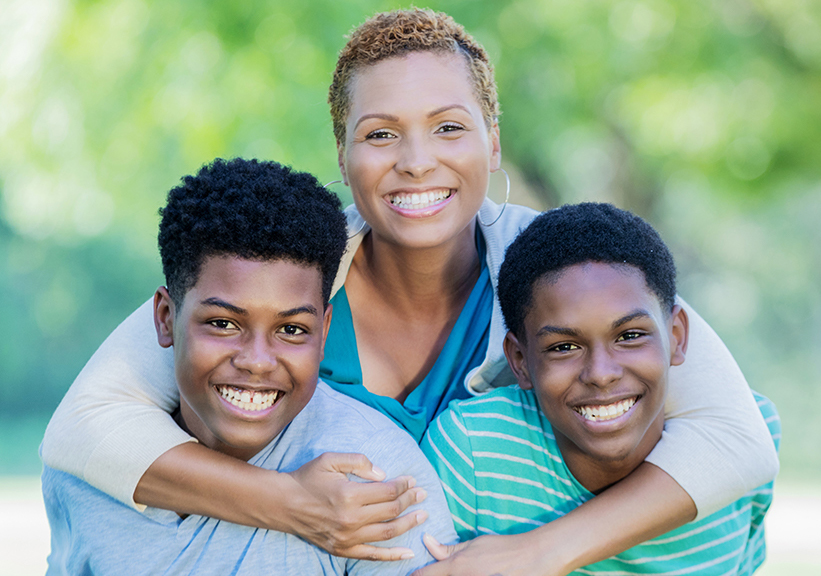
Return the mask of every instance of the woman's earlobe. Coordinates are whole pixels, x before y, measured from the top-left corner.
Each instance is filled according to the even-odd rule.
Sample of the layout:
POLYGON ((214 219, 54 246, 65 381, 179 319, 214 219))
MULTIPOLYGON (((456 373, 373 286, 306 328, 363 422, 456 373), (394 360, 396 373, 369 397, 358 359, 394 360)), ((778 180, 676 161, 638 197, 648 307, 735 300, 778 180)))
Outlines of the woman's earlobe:
POLYGON ((345 186, 349 186, 345 166, 345 145, 337 141, 338 165, 342 177, 342 181, 345 186))

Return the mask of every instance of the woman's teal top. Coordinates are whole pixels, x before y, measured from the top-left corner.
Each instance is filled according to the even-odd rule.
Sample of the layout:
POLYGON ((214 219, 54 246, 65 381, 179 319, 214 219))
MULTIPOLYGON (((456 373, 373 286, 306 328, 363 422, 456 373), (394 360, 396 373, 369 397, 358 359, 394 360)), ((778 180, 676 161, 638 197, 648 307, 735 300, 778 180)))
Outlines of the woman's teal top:
POLYGON ((351 312, 344 285, 332 299, 333 316, 325 347, 325 358, 320 366, 320 378, 336 390, 369 405, 392 419, 420 442, 430 422, 447 407, 450 400, 471 397, 464 384, 468 372, 483 361, 488 348, 490 322, 493 303, 493 291, 485 258, 484 242, 479 234, 478 244, 481 267, 480 275, 437 360, 423 381, 411 392, 403 403, 393 398, 370 393, 362 384, 362 374, 351 312))

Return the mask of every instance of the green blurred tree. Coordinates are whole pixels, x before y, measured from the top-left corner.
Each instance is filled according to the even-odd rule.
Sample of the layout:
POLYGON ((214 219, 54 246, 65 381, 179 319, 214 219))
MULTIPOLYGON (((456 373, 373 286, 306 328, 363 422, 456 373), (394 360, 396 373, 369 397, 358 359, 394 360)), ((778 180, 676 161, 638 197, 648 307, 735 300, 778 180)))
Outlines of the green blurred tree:
MULTIPOLYGON (((821 422, 798 417, 804 404, 820 400, 821 268, 821 106, 821 7, 811 0, 503 0, 480 3, 463 0, 441 0, 430 7, 450 13, 487 46, 495 63, 503 112, 501 119, 504 160, 541 206, 588 199, 611 201, 650 218, 673 244, 682 273, 681 292, 704 314, 733 350, 753 386, 772 396, 785 416, 784 460, 798 473, 820 473, 821 456, 809 443, 821 436, 821 422)), ((402 4, 375 0, 335 1, 162 2, 135 0, 5 0, 0 38, 0 294, 11 328, 1 348, 0 421, 12 429, 23 415, 44 422, 80 368, 108 332, 162 282, 155 241, 158 208, 174 182, 216 156, 250 156, 280 160, 330 181, 338 176, 326 93, 335 59, 347 32, 370 14, 402 4), (41 401, 35 406, 23 391, 35 391, 41 401)))

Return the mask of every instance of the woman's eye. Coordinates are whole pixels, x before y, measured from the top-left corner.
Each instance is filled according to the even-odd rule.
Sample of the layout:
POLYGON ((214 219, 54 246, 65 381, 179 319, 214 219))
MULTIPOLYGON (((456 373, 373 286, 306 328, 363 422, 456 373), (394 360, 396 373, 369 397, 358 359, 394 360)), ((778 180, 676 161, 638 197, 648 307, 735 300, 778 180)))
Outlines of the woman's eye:
POLYGON ((228 320, 222 319, 208 320, 208 324, 220 330, 224 330, 233 329, 237 326, 232 322, 228 320))
POLYGON ((442 133, 449 133, 464 130, 464 128, 462 125, 454 123, 448 123, 441 126, 437 129, 437 132, 442 133))
POLYGON ((289 336, 297 336, 305 333, 306 331, 302 328, 298 326, 292 325, 286 325, 280 328, 280 332, 289 336))
POLYGON ((375 131, 368 133, 365 138, 368 140, 383 140, 395 138, 395 135, 389 131, 385 130, 375 130, 375 131))

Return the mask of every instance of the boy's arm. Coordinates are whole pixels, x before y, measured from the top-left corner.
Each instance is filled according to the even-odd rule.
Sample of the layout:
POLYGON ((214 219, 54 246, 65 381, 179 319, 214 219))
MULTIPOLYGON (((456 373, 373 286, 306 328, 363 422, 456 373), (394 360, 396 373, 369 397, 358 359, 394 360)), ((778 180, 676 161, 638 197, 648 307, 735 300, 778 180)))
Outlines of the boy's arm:
POLYGON ((679 298, 679 303, 687 310, 690 331, 686 361, 682 365, 671 368, 668 396, 665 408, 665 428, 662 438, 647 459, 670 475, 689 495, 697 506, 699 518, 711 514, 742 496, 747 492, 772 480, 778 471, 778 459, 770 434, 751 391, 730 352, 712 329, 692 308, 679 298))
POLYGON ((49 423, 40 452, 45 465, 70 473, 136 509, 143 508, 135 502, 184 513, 205 515, 247 525, 293 533, 332 553, 356 558, 378 556, 385 561, 400 558, 401 551, 370 546, 363 543, 384 540, 417 525, 413 515, 392 520, 417 498, 408 477, 367 485, 347 481, 346 473, 354 473, 371 480, 385 479, 362 455, 326 455, 289 474, 265 471, 200 446, 177 426, 169 414, 179 403, 173 368, 173 353, 157 344, 153 321, 153 305, 151 300, 134 312, 110 335, 76 379, 49 423))

